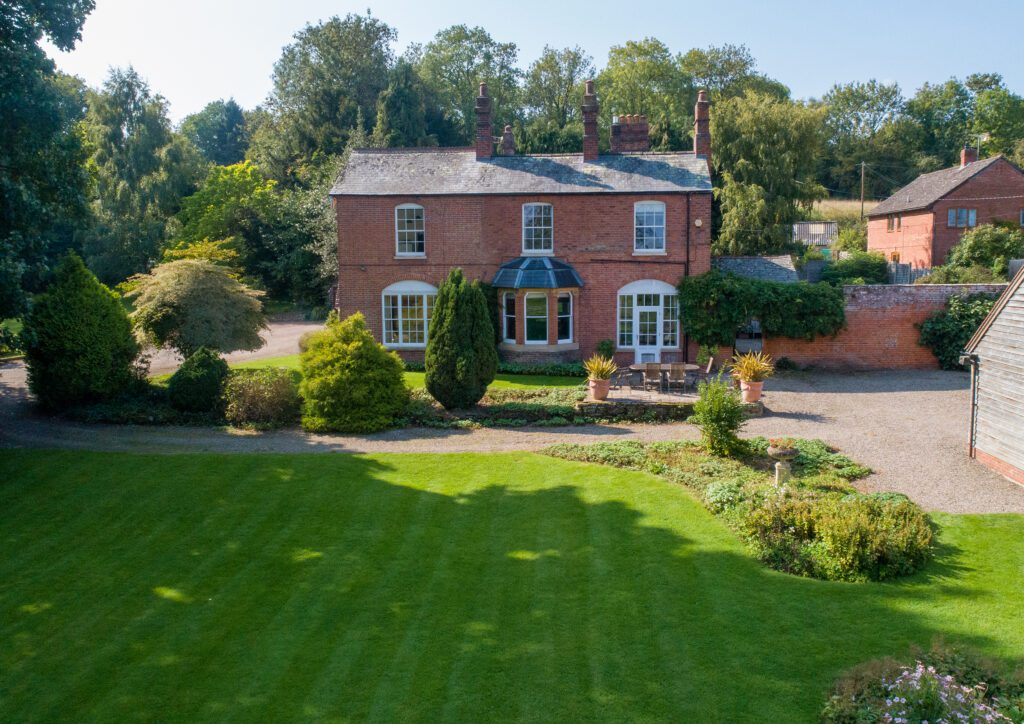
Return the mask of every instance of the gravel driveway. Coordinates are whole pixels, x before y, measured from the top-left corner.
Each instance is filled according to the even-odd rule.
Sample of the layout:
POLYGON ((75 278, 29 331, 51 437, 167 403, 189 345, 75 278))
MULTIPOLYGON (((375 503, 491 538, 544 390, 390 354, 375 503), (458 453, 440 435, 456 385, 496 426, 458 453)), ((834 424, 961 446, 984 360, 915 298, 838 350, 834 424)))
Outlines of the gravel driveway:
MULTIPOLYGON (((781 375, 767 383, 766 415, 749 421, 745 435, 820 437, 876 471, 860 485, 867 490, 891 490, 905 493, 927 509, 959 513, 1024 512, 1024 488, 1000 476, 966 456, 969 394, 967 374, 935 371, 904 371, 851 374, 802 373, 781 375)), ((294 430, 259 433, 179 427, 143 427, 75 424, 45 417, 33 410, 25 385, 24 366, 13 364, 0 367, 0 446, 171 453, 194 452, 293 452, 312 453, 435 452, 532 450, 556 443, 635 439, 648 441, 697 438, 697 430, 690 425, 601 425, 559 428, 454 430, 406 429, 365 436, 310 435, 294 430)), ((289 329, 293 344, 309 326, 289 329)), ((279 347, 266 356, 294 353, 279 347)))

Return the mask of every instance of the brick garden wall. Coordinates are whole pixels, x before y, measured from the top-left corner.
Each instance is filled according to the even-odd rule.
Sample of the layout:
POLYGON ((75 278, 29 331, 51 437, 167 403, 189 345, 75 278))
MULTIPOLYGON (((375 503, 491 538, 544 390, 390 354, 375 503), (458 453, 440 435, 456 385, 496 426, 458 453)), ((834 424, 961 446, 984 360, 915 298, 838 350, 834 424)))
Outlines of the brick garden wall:
POLYGON ((798 364, 823 368, 859 370, 913 368, 937 368, 937 362, 931 350, 918 344, 920 333, 916 326, 937 310, 942 309, 950 295, 980 292, 999 293, 1005 288, 1005 284, 984 284, 980 285, 873 285, 845 287, 847 327, 834 337, 821 337, 808 341, 785 338, 764 339, 764 350, 776 359, 785 357, 798 364))

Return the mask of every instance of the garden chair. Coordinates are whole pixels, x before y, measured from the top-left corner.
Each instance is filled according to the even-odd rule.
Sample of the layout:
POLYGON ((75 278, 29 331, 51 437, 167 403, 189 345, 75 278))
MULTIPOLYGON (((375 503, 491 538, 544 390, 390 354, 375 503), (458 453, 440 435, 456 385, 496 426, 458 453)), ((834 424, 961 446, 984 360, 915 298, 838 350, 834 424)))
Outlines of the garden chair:
POLYGON ((668 391, 671 392, 673 388, 685 391, 688 383, 686 369, 684 364, 672 364, 668 373, 667 386, 668 391))
POLYGON ((661 365, 658 363, 648 363, 644 365, 643 378, 643 383, 645 390, 652 386, 656 387, 659 391, 662 389, 662 382, 661 365))
POLYGON ((694 390, 702 382, 707 382, 712 376, 712 372, 714 364, 714 356, 710 357, 706 368, 698 371, 694 373, 693 382, 694 390))
POLYGON ((633 372, 627 367, 625 368, 619 368, 612 374, 611 378, 610 389, 618 390, 625 386, 632 386, 632 380, 633 372))

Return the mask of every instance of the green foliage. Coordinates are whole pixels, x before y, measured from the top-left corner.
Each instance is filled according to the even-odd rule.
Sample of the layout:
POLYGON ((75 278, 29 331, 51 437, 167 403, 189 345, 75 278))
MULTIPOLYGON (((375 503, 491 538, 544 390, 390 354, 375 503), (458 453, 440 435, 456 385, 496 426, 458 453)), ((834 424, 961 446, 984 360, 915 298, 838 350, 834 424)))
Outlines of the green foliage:
POLYGON ((229 372, 228 364, 214 351, 200 346, 168 380, 168 398, 172 406, 179 410, 190 412, 212 412, 221 406, 221 394, 229 372))
POLYGON ((208 161, 214 164, 224 166, 239 163, 244 159, 248 144, 248 133, 245 116, 241 107, 232 99, 225 101, 221 99, 209 103, 200 111, 185 117, 181 125, 181 133, 195 145, 208 161))
POLYGON ((376 124, 373 131, 374 146, 385 147, 402 147, 433 146, 438 144, 437 136, 428 132, 428 118, 427 101, 430 95, 412 65, 401 59, 390 72, 388 86, 378 97, 376 109, 376 124))
POLYGON ((49 269, 74 242, 75 232, 87 219, 87 193, 90 181, 86 163, 87 152, 80 127, 84 106, 84 87, 78 79, 59 74, 44 48, 44 40, 62 51, 70 51, 78 40, 82 24, 95 5, 92 0, 13 0, 0 4, 0 120, 0 232, 0 319, 20 315, 26 310, 29 295, 44 287, 49 269))
POLYGON ((24 322, 21 339, 26 358, 29 388, 44 407, 54 409, 69 405, 107 399, 123 393, 137 379, 133 365, 139 349, 132 335, 130 322, 120 299, 87 270, 79 257, 70 253, 56 269, 53 282, 44 293, 36 297, 24 322))
POLYGON ((425 356, 426 388, 446 409, 471 407, 482 398, 497 371, 497 354, 494 344, 494 331, 486 299, 478 284, 467 282, 459 268, 452 270, 444 283, 439 287, 433 310, 425 356))
POLYGON ((460 24, 443 29, 426 45, 416 63, 419 75, 436 94, 447 123, 453 127, 455 137, 450 145, 472 144, 475 136, 475 100, 478 94, 478 83, 487 82, 489 95, 492 99, 492 121, 497 129, 513 123, 519 115, 519 82, 522 72, 517 68, 518 50, 514 43, 499 43, 482 27, 470 27, 460 24))
POLYGON ((694 48, 680 55, 679 62, 681 70, 692 78, 695 87, 707 89, 711 95, 712 102, 722 98, 727 98, 741 95, 747 90, 754 90, 773 95, 781 99, 789 98, 789 90, 782 84, 756 72, 756 62, 747 45, 725 44, 721 46, 710 46, 705 49, 694 48))
MULTIPOLYGON (((951 677, 951 684, 968 687, 981 703, 994 707, 1013 721, 1019 721, 1024 700, 1024 677, 1020 671, 1013 671, 1003 663, 984 658, 973 651, 946 644, 939 639, 927 650, 913 649, 908 657, 898 660, 888 657, 863 663, 844 673, 835 683, 819 718, 826 724, 859 724, 863 722, 882 721, 882 714, 893 697, 892 684, 907 670, 913 670, 917 663, 941 677, 951 677)), ((942 721, 946 713, 940 708, 935 714, 922 717, 932 721, 942 721)), ((949 700, 961 701, 955 694, 949 700)))
POLYGON ((920 326, 921 333, 919 343, 930 348, 938 360, 940 367, 945 370, 960 370, 964 368, 958 363, 965 346, 993 306, 998 295, 982 293, 967 295, 956 295, 949 298, 944 309, 933 313, 920 326))
POLYGON ((294 372, 281 368, 267 367, 258 369, 232 371, 224 388, 225 416, 229 423, 239 426, 266 428, 283 426, 294 422, 298 417, 301 405, 294 372))
POLYGON ((959 241, 949 252, 947 265, 960 268, 983 267, 990 269, 994 274, 1005 279, 1008 273, 1008 260, 1024 258, 1024 231, 1017 224, 984 224, 964 233, 959 241))
POLYGON ((943 266, 933 267, 927 275, 917 278, 913 283, 918 284, 970 284, 999 283, 1005 281, 1005 277, 1001 277, 995 274, 990 268, 976 265, 965 267, 953 266, 948 264, 943 266))
POLYGON ((842 251, 855 252, 867 252, 867 234, 863 223, 856 226, 846 226, 839 229, 838 236, 833 248, 834 252, 842 251))
POLYGON ((598 342, 595 347, 595 351, 597 355, 607 358, 612 359, 616 350, 615 340, 609 339, 603 339, 598 342))
POLYGON ((544 124, 550 124, 555 129, 564 129, 571 123, 581 121, 581 107, 584 81, 594 76, 593 59, 579 46, 559 50, 545 45, 540 57, 531 64, 525 76, 524 91, 524 101, 534 121, 544 124))
POLYGON ((238 350, 254 350, 263 345, 259 332, 267 327, 261 301, 262 293, 252 290, 237 280, 222 266, 203 260, 183 259, 156 266, 151 273, 132 278, 132 289, 128 295, 134 302, 133 321, 145 339, 157 346, 171 346, 187 357, 203 346, 226 354, 238 350))
POLYGON ((680 322, 692 339, 700 344, 731 347, 735 343, 736 332, 752 319, 759 319, 764 335, 805 339, 836 334, 845 324, 843 289, 826 284, 794 284, 760 281, 712 271, 702 275, 683 278, 679 286, 680 322))
POLYGON ((737 255, 766 253, 784 248, 790 240, 791 224, 800 217, 800 206, 808 207, 815 199, 824 198, 825 190, 815 182, 815 162, 821 146, 822 110, 748 90, 743 96, 720 100, 715 106, 711 118, 711 134, 714 141, 713 163, 721 181, 715 193, 721 207, 721 227, 713 249, 714 253, 737 255))
POLYGON ((294 35, 294 42, 284 48, 273 70, 273 88, 266 104, 266 116, 257 123, 252 135, 250 155, 270 178, 291 185, 300 180, 303 167, 313 161, 317 155, 341 155, 354 132, 366 133, 365 119, 373 119, 379 94, 388 86, 387 72, 393 60, 392 44, 396 36, 395 29, 368 14, 348 14, 343 18, 333 17, 316 25, 308 25, 294 35))
POLYGON ((856 251, 843 258, 829 263, 822 271, 821 281, 834 285, 855 284, 886 284, 888 280, 887 263, 884 255, 877 253, 856 251))
POLYGON ((326 329, 314 333, 306 339, 300 361, 302 376, 300 392, 303 399, 302 424, 305 429, 314 432, 336 431, 350 433, 368 433, 390 428, 405 408, 409 395, 403 379, 403 366, 399 357, 375 341, 360 313, 342 320, 333 315, 328 319, 326 329))
POLYGON ((617 368, 614 362, 611 358, 595 354, 584 362, 584 368, 588 374, 588 379, 593 380, 609 380, 617 368))
POLYGON ((702 444, 710 454, 726 456, 731 455, 741 450, 741 443, 737 434, 744 424, 744 408, 739 395, 732 384, 720 378, 702 383, 699 387, 699 399, 694 405, 694 413, 689 422, 700 427, 702 444))
POLYGON ((205 170, 206 162, 191 142, 171 130, 165 99, 154 93, 133 68, 113 69, 100 90, 89 94, 89 108, 85 123, 87 139, 93 152, 89 163, 96 181, 95 223, 83 236, 83 249, 90 267, 104 281, 114 283, 146 270, 159 258, 169 230, 168 221, 178 210, 182 199, 194 191, 205 170))

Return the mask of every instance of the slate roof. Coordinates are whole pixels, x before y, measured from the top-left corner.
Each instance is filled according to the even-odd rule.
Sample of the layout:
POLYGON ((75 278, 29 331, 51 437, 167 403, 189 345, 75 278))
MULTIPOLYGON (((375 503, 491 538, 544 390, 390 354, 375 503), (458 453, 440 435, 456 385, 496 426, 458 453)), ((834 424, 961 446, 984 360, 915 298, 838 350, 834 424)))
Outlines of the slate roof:
POLYGON ((477 161, 473 148, 432 148, 428 149, 357 149, 352 152, 346 168, 331 189, 331 196, 360 195, 384 196, 490 194, 627 193, 662 193, 712 190, 706 159, 687 152, 601 155, 596 161, 584 162, 581 154, 495 156, 490 159, 477 161))
POLYGON ((504 289, 525 289, 583 288, 584 283, 577 271, 569 264, 552 257, 520 257, 501 265, 492 282, 492 287, 504 289))
POLYGON ((800 279, 791 257, 787 254, 778 256, 724 256, 713 259, 713 267, 724 273, 729 273, 742 277, 768 281, 794 283, 800 279))
POLYGON ((1002 159, 1002 154, 967 164, 962 167, 958 166, 921 175, 909 184, 898 190, 867 213, 867 217, 876 217, 880 215, 927 208, 951 192, 962 184, 1002 159))

